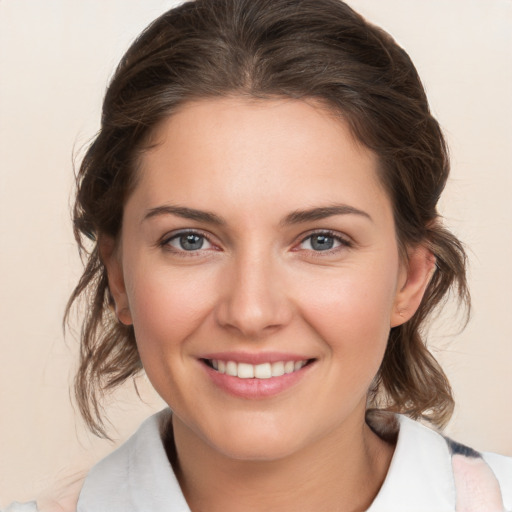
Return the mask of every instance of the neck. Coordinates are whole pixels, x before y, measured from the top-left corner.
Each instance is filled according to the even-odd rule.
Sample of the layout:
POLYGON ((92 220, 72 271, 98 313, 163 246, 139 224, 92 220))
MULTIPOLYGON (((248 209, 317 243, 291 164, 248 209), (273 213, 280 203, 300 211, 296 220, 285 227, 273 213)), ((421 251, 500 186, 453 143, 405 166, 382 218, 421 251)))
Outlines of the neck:
POLYGON ((359 421, 351 421, 335 432, 284 458, 260 461, 237 460, 223 455, 202 440, 175 416, 172 416, 177 457, 173 467, 192 512, 229 512, 278 511, 283 512, 300 510, 306 512, 325 510, 364 511, 370 506, 385 478, 394 448, 376 436, 365 423, 364 410, 359 421))

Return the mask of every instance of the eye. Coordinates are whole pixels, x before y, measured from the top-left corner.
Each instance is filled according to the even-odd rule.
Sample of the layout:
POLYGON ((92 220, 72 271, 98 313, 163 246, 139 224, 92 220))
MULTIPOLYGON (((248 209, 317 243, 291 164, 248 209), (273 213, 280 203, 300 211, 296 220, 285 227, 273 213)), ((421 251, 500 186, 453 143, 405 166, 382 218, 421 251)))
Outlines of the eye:
POLYGON ((211 249, 213 246, 204 235, 194 232, 181 232, 167 239, 163 243, 163 245, 168 247, 170 246, 173 250, 178 251, 194 252, 200 250, 211 249))
POLYGON ((328 251, 334 251, 339 248, 344 247, 350 247, 350 242, 340 236, 330 232, 317 232, 310 235, 301 241, 299 248, 317 252, 328 251))

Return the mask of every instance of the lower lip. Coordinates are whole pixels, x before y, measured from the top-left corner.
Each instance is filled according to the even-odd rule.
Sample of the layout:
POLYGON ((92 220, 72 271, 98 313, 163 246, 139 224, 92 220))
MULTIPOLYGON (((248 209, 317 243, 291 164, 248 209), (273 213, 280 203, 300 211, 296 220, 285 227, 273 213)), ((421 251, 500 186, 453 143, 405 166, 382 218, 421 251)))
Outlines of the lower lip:
POLYGON ((295 385, 308 373, 314 364, 313 362, 308 364, 297 371, 277 377, 273 377, 266 379, 260 379, 254 378, 244 379, 220 373, 203 362, 200 362, 215 385, 223 391, 234 396, 247 399, 261 399, 275 396, 289 389, 295 385))

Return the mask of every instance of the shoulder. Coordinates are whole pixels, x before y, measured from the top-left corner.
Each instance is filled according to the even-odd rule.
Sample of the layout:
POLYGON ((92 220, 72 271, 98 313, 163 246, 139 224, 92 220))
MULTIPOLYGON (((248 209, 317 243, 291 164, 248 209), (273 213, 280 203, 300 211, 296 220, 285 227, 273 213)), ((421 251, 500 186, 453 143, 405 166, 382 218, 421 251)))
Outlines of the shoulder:
POLYGON ((182 504, 185 499, 180 500, 179 486, 167 458, 162 439, 162 432, 169 423, 170 409, 165 409, 145 420, 133 436, 93 467, 86 475, 74 475, 74 479, 65 482, 61 481, 56 492, 54 488, 45 495, 49 497, 28 503, 13 503, 6 509, 0 512, 94 512, 125 512, 129 510, 174 511, 167 504, 177 502, 181 507, 175 510, 187 510, 182 504), (167 500, 162 504, 163 497, 167 500))
POLYGON ((27 503, 23 503, 15 502, 11 504, 6 508, 0 511, 1 512, 39 512, 35 501, 34 501, 27 503))
MULTIPOLYGON (((445 437, 437 431, 402 415, 394 415, 397 440, 394 455, 385 481, 371 511, 372 512, 393 510, 395 512, 417 510, 420 503, 423 511, 472 510, 478 511, 512 510, 512 459, 504 456, 479 452, 445 437)), ((379 434, 379 414, 377 418, 377 427, 373 423, 375 419, 371 418, 371 427, 379 434)), ((388 439, 390 421, 388 417, 386 431, 388 439)))
POLYGON ((483 460, 489 465, 500 484, 505 505, 508 509, 512 510, 512 457, 509 457, 493 453, 484 452, 482 455, 483 460))
POLYGON ((146 419, 131 437, 119 447, 95 465, 87 475, 80 498, 83 502, 83 495, 88 496, 90 494, 106 496, 114 496, 117 501, 119 498, 118 493, 112 493, 112 488, 121 491, 131 487, 136 482, 142 486, 145 479, 143 468, 149 469, 155 465, 162 466, 169 465, 163 448, 161 435, 162 429, 169 419, 170 411, 167 409, 146 419))
POLYGON ((0 512, 76 512, 76 505, 78 497, 78 493, 72 503, 68 501, 64 502, 55 500, 45 500, 39 503, 35 501, 24 503, 15 502, 11 504, 5 509, 1 510, 0 512))
POLYGON ((37 501, 33 501, 26 503, 15 502, 11 504, 5 509, 0 510, 0 512, 76 512, 78 498, 85 476, 84 474, 74 474, 58 481, 52 488, 45 491, 38 497, 37 501))
POLYGON ((169 409, 165 409, 159 413, 147 419, 129 440, 91 469, 85 480, 77 505, 78 512, 125 512, 129 510, 150 510, 154 512, 183 512, 189 509, 166 453, 162 437, 168 430, 171 413, 169 409))

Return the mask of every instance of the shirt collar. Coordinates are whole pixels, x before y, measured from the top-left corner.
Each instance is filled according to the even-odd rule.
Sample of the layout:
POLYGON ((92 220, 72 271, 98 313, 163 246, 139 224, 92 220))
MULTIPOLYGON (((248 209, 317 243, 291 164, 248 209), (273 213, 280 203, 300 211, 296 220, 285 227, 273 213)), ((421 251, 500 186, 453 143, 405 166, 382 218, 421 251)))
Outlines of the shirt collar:
POLYGON ((148 418, 131 438, 112 453, 93 467, 86 479, 78 500, 77 512, 148 512, 190 512, 190 511, 168 459, 162 441, 162 433, 170 418, 171 410, 165 409, 159 413, 148 418))
MULTIPOLYGON (((190 511, 168 459, 162 441, 162 434, 169 421, 171 413, 169 409, 165 409, 144 422, 134 436, 93 468, 86 479, 79 498, 77 512, 142 512, 149 510, 156 512, 186 512, 190 511)), ((404 416, 398 415, 399 429, 396 447, 387 476, 376 498, 367 512, 446 512, 454 510, 455 493, 451 459, 447 444, 441 435, 404 416)))
POLYGON ((377 496, 367 512, 438 512, 451 512, 455 510, 455 490, 451 460, 451 456, 445 439, 438 433, 405 416, 397 415, 399 422, 399 432, 394 454, 385 480, 377 496))

